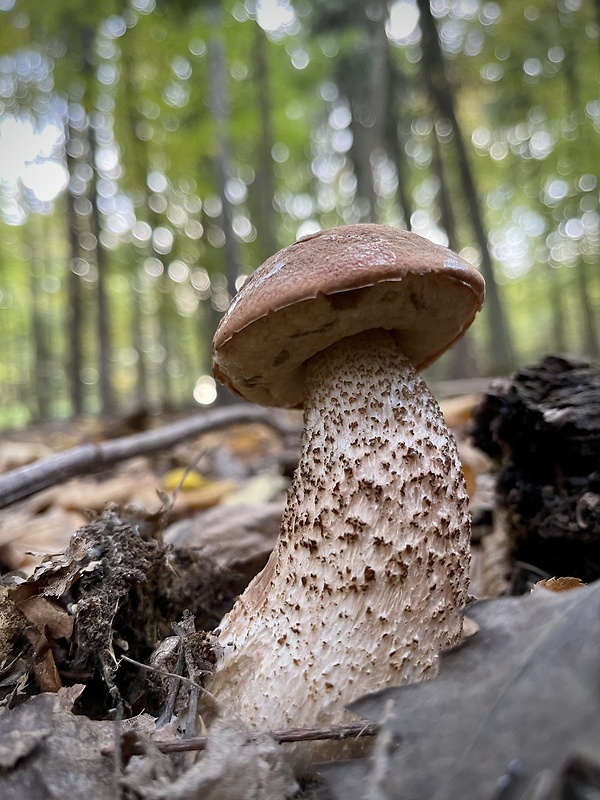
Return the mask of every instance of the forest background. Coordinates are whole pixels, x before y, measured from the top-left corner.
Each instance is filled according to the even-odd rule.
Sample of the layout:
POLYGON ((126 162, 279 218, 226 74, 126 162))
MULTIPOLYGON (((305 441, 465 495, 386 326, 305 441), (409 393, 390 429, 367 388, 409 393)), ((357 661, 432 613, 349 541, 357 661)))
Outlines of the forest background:
POLYGON ((489 286, 486 307, 464 342, 432 369, 434 380, 500 374, 551 352, 598 359, 600 309, 600 0, 370 0, 94 0, 0 0, 0 427, 21 426, 40 419, 212 403, 217 394, 210 370, 211 335, 236 288, 267 257, 300 236, 334 225, 374 220, 407 228, 454 249, 481 269, 489 286))

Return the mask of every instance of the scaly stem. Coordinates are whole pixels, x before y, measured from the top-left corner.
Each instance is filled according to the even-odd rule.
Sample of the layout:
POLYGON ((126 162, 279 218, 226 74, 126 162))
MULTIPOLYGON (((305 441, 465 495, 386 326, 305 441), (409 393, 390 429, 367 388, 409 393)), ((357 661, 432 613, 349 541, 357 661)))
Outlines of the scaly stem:
POLYGON ((250 585, 223 622, 219 638, 224 655, 208 688, 221 701, 223 715, 238 715, 253 727, 280 727, 344 722, 344 703, 390 684, 419 680, 436 672, 438 651, 458 640, 461 630, 460 608, 465 604, 469 561, 469 520, 467 496, 455 445, 435 400, 388 333, 371 331, 343 340, 311 359, 306 368, 305 421, 300 462, 290 489, 279 540, 265 570, 250 585))

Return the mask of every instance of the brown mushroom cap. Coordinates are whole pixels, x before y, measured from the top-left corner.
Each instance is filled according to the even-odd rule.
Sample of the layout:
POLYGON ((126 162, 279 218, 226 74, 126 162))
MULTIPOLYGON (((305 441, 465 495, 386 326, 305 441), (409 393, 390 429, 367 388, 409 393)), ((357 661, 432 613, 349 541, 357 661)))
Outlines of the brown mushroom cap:
POLYGON ((429 365, 464 334, 484 302, 485 286, 481 274, 458 255, 415 234, 381 224, 358 224, 332 228, 303 238, 272 256, 250 277, 233 300, 217 329, 213 342, 213 369, 217 378, 246 399, 267 406, 297 407, 303 403, 303 366, 309 358, 343 338, 372 329, 390 330, 405 354, 419 370, 429 365))

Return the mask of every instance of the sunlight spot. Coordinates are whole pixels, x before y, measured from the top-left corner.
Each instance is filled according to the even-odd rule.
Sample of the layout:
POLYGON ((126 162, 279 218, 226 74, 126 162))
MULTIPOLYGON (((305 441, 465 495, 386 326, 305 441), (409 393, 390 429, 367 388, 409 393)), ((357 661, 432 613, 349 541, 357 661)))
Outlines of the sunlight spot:
POLYGON ((419 13, 415 3, 404 0, 397 0, 390 6, 390 13, 388 21, 386 25, 386 32, 391 41, 400 43, 410 38, 417 28, 419 20, 419 13))
POLYGON ((194 388, 193 395, 196 402, 203 405, 210 405, 217 399, 217 392, 215 379, 209 375, 202 375, 197 380, 194 388))
POLYGON ((47 160, 28 165, 24 170, 22 174, 22 181, 24 186, 33 192, 37 199, 43 202, 51 202, 65 189, 68 183, 68 175, 65 166, 54 160, 47 160))
POLYGON ((295 20, 295 13, 287 0, 259 0, 256 7, 256 19, 261 28, 268 33, 277 33, 293 24, 295 20))

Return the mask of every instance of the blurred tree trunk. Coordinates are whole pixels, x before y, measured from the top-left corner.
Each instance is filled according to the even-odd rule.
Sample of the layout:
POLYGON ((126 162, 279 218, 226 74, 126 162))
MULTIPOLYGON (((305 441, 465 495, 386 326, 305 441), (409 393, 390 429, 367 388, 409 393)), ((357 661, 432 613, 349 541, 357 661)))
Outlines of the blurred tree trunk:
MULTIPOLYGON (((77 262, 81 255, 75 200, 69 185, 65 194, 67 233, 69 248, 69 267, 67 283, 67 290, 69 313, 68 359, 67 372, 72 416, 79 417, 84 413, 84 399, 83 384, 81 380, 81 372, 83 364, 83 317, 81 279, 77 271, 77 262)), ((74 174, 76 161, 73 149, 73 145, 76 134, 74 130, 67 122, 65 126, 65 149, 67 169, 71 180, 74 174)))
POLYGON ((439 137, 437 125, 437 120, 434 115, 432 121, 433 122, 431 136, 430 140, 432 148, 432 165, 433 171, 438 180, 437 202, 440 213, 440 217, 442 225, 448 236, 448 245, 452 250, 457 251, 460 247, 457 236, 457 229, 453 203, 452 202, 451 191, 446 176, 442 154, 442 145, 439 137))
MULTIPOLYGON (((432 148, 433 156, 432 163, 434 172, 438 179, 438 190, 437 195, 441 221, 448 238, 448 245, 453 251, 458 251, 460 247, 457 235, 456 221, 449 187, 445 172, 441 149, 441 145, 434 120, 432 128, 432 148)), ((449 369, 447 378, 452 379, 463 379, 477 376, 479 372, 473 353, 472 338, 472 333, 469 331, 455 344, 448 356, 449 369)))
MULTIPOLYGON (((395 165, 398 183, 397 194, 397 201, 403 217, 406 229, 410 231, 412 226, 411 220, 414 210, 414 204, 408 186, 407 177, 409 170, 405 150, 405 140, 401 132, 401 124, 394 110, 390 110, 389 117, 389 122, 390 132, 387 137, 387 149, 395 165)), ((396 108, 392 104, 391 109, 396 108)))
POLYGON ((411 230, 411 220, 414 210, 414 206, 407 179, 409 172, 409 167, 405 149, 407 138, 403 130, 403 120, 398 111, 406 106, 405 95, 405 78, 396 67, 393 60, 391 48, 387 44, 386 50, 387 88, 387 102, 384 111, 384 132, 385 148, 395 166, 398 181, 397 196, 397 202, 403 216, 406 229, 411 230))
POLYGON ((98 353, 98 372, 100 407, 101 414, 105 416, 112 414, 115 408, 111 382, 110 342, 109 323, 110 312, 108 295, 106 287, 107 259, 106 251, 101 240, 102 228, 100 211, 98 205, 96 161, 96 138, 92 121, 88 118, 86 131, 89 156, 89 163, 92 168, 92 176, 89 186, 88 198, 91 204, 91 229, 95 239, 95 252, 97 272, 96 289, 96 325, 98 353))
POLYGON ((342 83, 342 87, 350 102, 351 118, 351 128, 353 139, 349 154, 354 166, 356 181, 356 203, 360 222, 377 221, 377 195, 373 170, 373 156, 379 151, 384 151, 387 103, 389 99, 389 45, 385 29, 389 14, 387 0, 376 0, 364 8, 364 20, 366 43, 364 53, 357 52, 357 62, 342 83), (357 70, 364 75, 355 80, 357 70))
POLYGON ((369 77, 369 99, 371 122, 373 130, 373 149, 383 148, 385 123, 390 93, 390 62, 389 43, 386 31, 386 25, 389 18, 388 0, 372 0, 365 9, 370 23, 368 27, 369 39, 369 58, 371 67, 369 77))
POLYGON ((359 222, 374 221, 377 198, 374 182, 371 159, 373 151, 373 132, 367 100, 368 92, 353 91, 349 99, 352 116, 350 126, 352 134, 352 143, 349 153, 354 169, 356 184, 355 204, 357 209, 359 222))
POLYGON ((596 324, 596 314, 592 304, 590 286, 591 283, 589 266, 584 257, 580 257, 575 267, 576 279, 576 284, 578 292, 582 323, 582 335, 583 351, 586 356, 591 359, 597 359, 600 355, 600 346, 596 324))
POLYGON ((163 265, 163 271, 158 284, 158 305, 157 318, 158 326, 157 337, 159 348, 162 353, 160 376, 161 376, 160 396, 162 403, 171 408, 175 407, 177 403, 174 375, 174 361, 176 349, 176 329, 174 315, 173 299, 170 284, 170 280, 166 271, 166 265, 161 257, 163 265))
POLYGON ((142 308, 143 289, 138 275, 134 272, 131 277, 132 292, 131 297, 131 339, 136 355, 136 378, 134 394, 134 403, 137 409, 147 408, 150 404, 148 378, 146 337, 144 328, 145 318, 142 308))
MULTIPOLYGON (((19 360, 16 350, 15 321, 16 315, 8 313, 4 307, 0 313, 0 370, 7 375, 17 371, 19 360)), ((14 378, 10 380, 0 381, 0 408, 9 411, 7 420, 12 421, 10 413, 14 408, 16 401, 16 393, 15 388, 17 384, 14 378)), ((4 245, 0 249, 0 281, 2 286, 8 286, 8 272, 4 249, 4 245)), ((1 300, 5 299, 4 290, 0 295, 1 300)))
POLYGON ((233 162, 230 129, 230 107, 228 87, 229 77, 224 37, 222 33, 222 11, 218 2, 211 2, 206 11, 206 17, 210 30, 207 45, 209 66, 210 100, 211 110, 214 118, 216 145, 215 170, 218 190, 222 206, 221 224, 225 237, 224 251, 225 259, 225 273, 229 295, 233 297, 236 292, 236 282, 240 272, 240 264, 238 247, 233 228, 234 211, 227 192, 227 183, 233 174, 233 162))
POLYGON ((389 47, 385 27, 389 14, 387 0, 377 0, 367 5, 353 1, 347 14, 336 4, 322 8, 314 27, 316 32, 328 32, 338 36, 348 29, 355 29, 360 37, 354 49, 337 59, 335 69, 335 80, 341 94, 347 99, 351 115, 350 124, 352 143, 347 157, 352 162, 356 185, 354 206, 358 222, 376 221, 377 212, 377 195, 373 170, 373 156, 379 150, 384 153, 388 131, 386 126, 389 96, 389 47))
POLYGON ((364 7, 367 18, 368 46, 368 61, 371 69, 367 72, 368 81, 357 128, 361 137, 359 141, 360 149, 361 168, 368 176, 368 185, 366 198, 369 204, 369 219, 377 221, 377 196, 374 173, 374 156, 385 153, 385 124, 390 88, 389 55, 389 44, 386 32, 386 24, 389 17, 388 0, 375 0, 364 7))
MULTIPOLYGON (((151 206, 148 187, 148 176, 152 169, 148 143, 137 135, 138 127, 145 121, 138 110, 140 106, 140 91, 135 79, 136 59, 136 28, 128 32, 128 40, 123 42, 121 53, 121 76, 126 117, 129 136, 124 145, 125 162, 129 172, 129 180, 140 200, 136 207, 136 218, 146 222, 154 230, 165 223, 160 215, 151 206)), ((177 393, 175 373, 178 359, 181 320, 175 309, 166 256, 153 250, 151 244, 135 248, 142 258, 153 257, 162 264, 162 273, 155 284, 157 311, 153 335, 160 357, 156 378, 155 393, 160 403, 173 408, 177 403, 177 393)), ((132 334, 138 362, 136 393, 136 401, 139 406, 147 405, 150 394, 150 378, 146 354, 144 324, 146 320, 143 311, 143 290, 138 277, 134 275, 134 290, 132 300, 132 334)), ((176 254, 172 250, 168 259, 174 259, 176 254)))
POLYGON ((259 25, 255 24, 254 62, 256 70, 257 100, 259 115, 258 164, 255 183, 255 189, 258 215, 257 236, 261 261, 265 260, 277 250, 275 230, 275 212, 273 204, 274 192, 274 170, 272 152, 274 142, 270 76, 266 43, 267 39, 266 34, 259 25))
POLYGON ((486 314, 488 321, 488 356, 490 370, 499 374, 507 372, 514 366, 515 360, 512 339, 496 282, 481 207, 462 132, 456 115, 453 89, 447 77, 444 60, 434 19, 432 15, 429 0, 417 0, 422 34, 422 57, 421 64, 424 81, 438 115, 447 119, 452 128, 462 189, 469 212, 472 227, 481 255, 481 270, 487 286, 486 314))
MULTIPOLYGON (((87 140, 86 152, 91 173, 88 198, 91 204, 91 231, 95 238, 95 252, 97 272, 96 291, 96 322, 98 354, 97 358, 100 408, 102 415, 111 415, 115 409, 114 399, 111 382, 110 340, 109 327, 110 311, 108 295, 106 287, 107 259, 106 251, 101 240, 102 227, 100 211, 98 205, 97 176, 97 161, 96 156, 97 144, 94 126, 88 110, 86 114, 87 123, 84 133, 87 140)), ((93 60, 93 50, 94 34, 91 28, 84 26, 81 31, 82 64, 88 90, 94 73, 93 60)))
POLYGON ((373 156, 378 152, 390 152, 388 145, 389 133, 388 120, 390 93, 390 68, 389 45, 385 28, 389 15, 388 0, 374 0, 366 4, 359 0, 347 0, 343 3, 325 0, 314 3, 312 29, 314 35, 328 34, 342 37, 345 31, 352 30, 357 34, 357 41, 353 49, 339 56, 335 61, 334 80, 340 92, 348 102, 351 117, 349 126, 352 134, 352 143, 348 152, 348 159, 352 163, 356 184, 354 208, 357 222, 376 221, 378 199, 373 171, 373 156))
MULTIPOLYGON (((576 287, 578 293, 582 327, 581 331, 584 353, 590 358, 598 358, 600 354, 600 342, 596 314, 592 305, 591 296, 591 273, 584 257, 581 253, 575 268, 576 276, 576 287)), ((582 112, 583 105, 578 71, 576 43, 572 41, 573 32, 567 30, 565 34, 564 47, 565 56, 564 63, 565 67, 564 72, 566 87, 566 101, 571 110, 571 119, 577 119, 582 112)), ((590 151, 597 147, 597 141, 591 142, 585 134, 577 140, 576 149, 589 147, 590 151)), ((571 144, 573 164, 577 163, 578 154, 571 144)))
MULTIPOLYGON (((236 282, 241 270, 238 244, 233 229, 234 209, 227 192, 227 183, 233 174, 233 160, 230 129, 230 107, 228 87, 229 77, 225 41, 222 31, 222 11, 218 0, 211 0, 206 10, 206 18, 210 30, 207 45, 209 68, 210 98, 210 106, 214 121, 216 144, 216 156, 214 162, 217 187, 222 206, 221 223, 225 238, 223 250, 225 259, 225 275, 227 283, 227 289, 230 299, 236 294, 236 282)), ((219 384, 217 388, 219 401, 227 403, 232 399, 230 393, 219 384)), ((215 324, 222 314, 213 307, 215 324)))
POLYGON ((37 242, 31 213, 28 224, 24 226, 25 242, 29 250, 29 284, 31 300, 31 332, 33 340, 33 363, 32 367, 34 382, 34 393, 33 404, 35 408, 34 417, 40 420, 46 420, 50 417, 51 401, 51 390, 49 379, 51 352, 49 345, 49 335, 48 324, 44 314, 44 292, 41 285, 44 275, 44 269, 40 256, 40 248, 44 246, 42 241, 37 242))
POLYGON ((565 289, 562 278, 561 270, 554 269, 548 265, 545 269, 549 271, 549 304, 551 311, 552 339, 552 350, 557 353, 562 354, 567 354, 566 318, 565 305, 564 301, 565 297, 565 289))
MULTIPOLYGON (((135 28, 129 30, 121 48, 121 80, 123 93, 124 109, 127 121, 128 139, 122 141, 125 168, 129 184, 134 192, 141 200, 135 207, 136 218, 152 226, 151 211, 148 204, 148 190, 147 183, 149 167, 148 145, 146 140, 138 138, 137 132, 142 120, 139 111, 139 92, 135 80, 135 48, 137 32, 135 28)), ((147 348, 145 344, 143 301, 144 288, 139 273, 140 267, 139 260, 152 255, 150 247, 134 245, 136 256, 131 278, 132 291, 131 304, 131 338, 137 357, 135 396, 135 403, 140 408, 147 407, 150 395, 147 356, 147 348)), ((125 12, 128 4, 121 2, 121 13, 125 12)))

